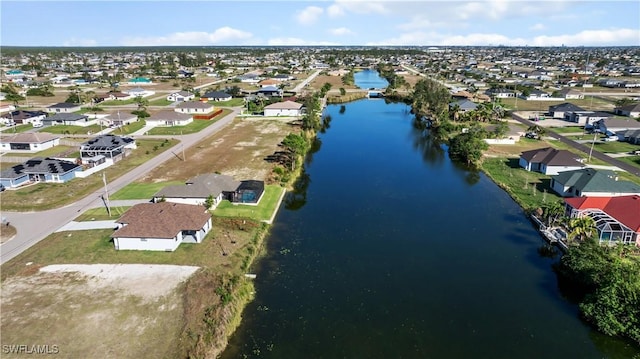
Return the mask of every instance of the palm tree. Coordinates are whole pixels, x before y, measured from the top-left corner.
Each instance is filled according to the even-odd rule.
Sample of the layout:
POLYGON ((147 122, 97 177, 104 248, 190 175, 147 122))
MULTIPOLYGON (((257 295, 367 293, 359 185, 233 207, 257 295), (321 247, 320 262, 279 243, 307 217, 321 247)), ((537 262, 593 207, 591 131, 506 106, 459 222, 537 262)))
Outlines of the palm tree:
POLYGON ((558 220, 564 213, 564 206, 559 202, 555 201, 547 204, 544 209, 544 215, 546 218, 549 227, 553 226, 554 223, 558 221, 558 220))
POLYGON ((585 215, 583 216, 574 218, 570 220, 569 225, 571 231, 569 235, 570 238, 577 239, 583 241, 586 239, 591 238, 596 230, 596 226, 595 221, 590 216, 585 215))

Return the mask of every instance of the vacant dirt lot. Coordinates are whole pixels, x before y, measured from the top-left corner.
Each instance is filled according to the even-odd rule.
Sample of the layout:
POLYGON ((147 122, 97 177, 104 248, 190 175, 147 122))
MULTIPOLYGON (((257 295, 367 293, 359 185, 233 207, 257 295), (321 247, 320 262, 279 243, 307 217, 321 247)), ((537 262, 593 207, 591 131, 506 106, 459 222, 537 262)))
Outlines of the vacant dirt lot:
MULTIPOLYGON (((25 277, 17 276, 3 282, 1 297, 2 301, 2 315, 1 319, 2 345, 56 345, 62 358, 152 358, 175 357, 177 344, 182 324, 182 298, 175 289, 199 268, 191 266, 126 264, 98 265, 59 265, 43 267, 34 275, 25 277)), ((18 357, 23 356, 3 353, 3 358, 18 357)))
POLYGON ((243 180, 252 179, 269 181, 272 165, 263 159, 278 150, 278 145, 287 134, 297 129, 285 120, 269 120, 258 117, 254 119, 235 119, 229 126, 191 148, 185 151, 186 162, 182 160, 182 152, 178 145, 174 150, 176 157, 166 162, 152 171, 139 181, 146 182, 183 181, 200 174, 220 172, 219 173, 233 176, 237 180, 243 180))

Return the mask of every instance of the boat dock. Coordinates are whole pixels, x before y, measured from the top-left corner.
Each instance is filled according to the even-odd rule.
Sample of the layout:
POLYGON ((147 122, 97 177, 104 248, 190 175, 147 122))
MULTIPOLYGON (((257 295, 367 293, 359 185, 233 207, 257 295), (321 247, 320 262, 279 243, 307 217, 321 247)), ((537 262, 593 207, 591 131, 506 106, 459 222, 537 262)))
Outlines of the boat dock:
POLYGON ((543 236, 548 243, 556 245, 564 252, 568 251, 567 240, 567 233, 562 228, 558 227, 549 227, 545 225, 542 221, 532 214, 530 217, 534 223, 536 223, 539 231, 543 236))

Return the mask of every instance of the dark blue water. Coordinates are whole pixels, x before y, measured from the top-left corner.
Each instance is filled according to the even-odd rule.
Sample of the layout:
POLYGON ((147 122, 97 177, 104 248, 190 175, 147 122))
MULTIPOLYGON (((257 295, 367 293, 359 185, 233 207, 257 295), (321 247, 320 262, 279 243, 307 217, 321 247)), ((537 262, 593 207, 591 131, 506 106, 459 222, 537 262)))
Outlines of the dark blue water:
POLYGON ((232 337, 223 358, 620 358, 630 358, 636 352, 625 343, 598 335, 579 320, 576 307, 561 296, 551 266, 555 259, 537 254, 544 243, 518 206, 500 189, 481 173, 471 172, 452 163, 441 146, 413 127, 409 108, 401 104, 387 104, 382 100, 361 100, 344 106, 329 106, 326 111, 332 118, 330 129, 319 137, 321 145, 306 167, 307 190, 281 208, 268 241, 268 255, 255 266, 257 297, 245 310, 242 325, 232 337))

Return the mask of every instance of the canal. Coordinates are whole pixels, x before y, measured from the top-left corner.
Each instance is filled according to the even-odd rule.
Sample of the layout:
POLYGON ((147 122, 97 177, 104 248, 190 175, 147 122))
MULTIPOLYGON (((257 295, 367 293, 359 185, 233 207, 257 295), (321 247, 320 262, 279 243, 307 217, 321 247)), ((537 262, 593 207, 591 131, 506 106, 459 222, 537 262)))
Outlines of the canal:
MULTIPOLYGON (((559 290, 551 265, 558 257, 541 255, 544 242, 513 200, 483 174, 465 169, 450 160, 444 147, 413 126, 409 107, 403 104, 387 104, 383 99, 367 99, 347 104, 329 106, 324 112, 331 117, 330 129, 318 135, 319 149, 308 157, 303 191, 281 208, 267 243, 267 255, 255 265, 257 298, 244 311, 242 324, 232 337, 223 358, 630 358, 638 352, 626 343, 600 335, 580 321, 576 306, 565 298, 559 290)), ((378 73, 356 74, 370 80, 378 73)), ((368 81, 364 88, 379 87, 368 81)))

